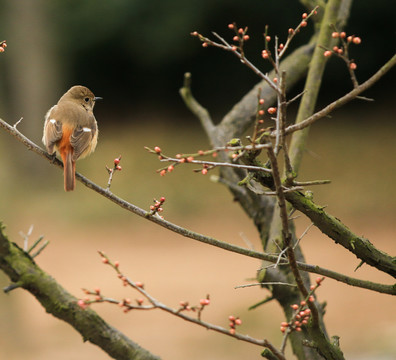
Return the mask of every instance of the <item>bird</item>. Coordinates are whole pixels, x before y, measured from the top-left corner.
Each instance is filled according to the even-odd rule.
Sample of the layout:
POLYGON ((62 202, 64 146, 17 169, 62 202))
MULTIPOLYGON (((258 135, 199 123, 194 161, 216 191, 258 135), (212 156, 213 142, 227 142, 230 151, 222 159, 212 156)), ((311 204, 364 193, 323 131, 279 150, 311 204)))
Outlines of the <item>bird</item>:
POLYGON ((77 85, 70 88, 59 100, 56 105, 52 106, 45 115, 45 119, 42 140, 49 154, 55 156, 57 151, 62 159, 64 170, 64 188, 67 192, 75 189, 75 164, 77 160, 85 157, 92 153, 96 148, 98 137, 98 128, 96 120, 93 113, 93 109, 97 100, 102 99, 101 97, 96 97, 91 90, 84 86, 77 85))

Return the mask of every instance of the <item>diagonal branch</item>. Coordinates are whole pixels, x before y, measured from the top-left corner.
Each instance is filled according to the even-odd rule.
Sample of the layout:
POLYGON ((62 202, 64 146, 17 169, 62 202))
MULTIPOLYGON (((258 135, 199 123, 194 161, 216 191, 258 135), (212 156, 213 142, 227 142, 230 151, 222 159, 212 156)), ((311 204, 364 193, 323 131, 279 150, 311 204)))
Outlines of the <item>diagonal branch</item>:
POLYGON ((9 277, 14 283, 30 292, 40 302, 47 312, 73 326, 82 336, 84 341, 88 341, 98 346, 112 357, 121 360, 158 360, 159 358, 142 348, 116 329, 107 324, 98 314, 90 309, 82 310, 77 304, 77 299, 63 288, 49 275, 39 268, 30 256, 15 244, 10 242, 4 233, 4 227, 0 222, 0 267, 9 277))
MULTIPOLYGON (((396 278, 396 258, 378 249, 368 240, 353 233, 348 227, 335 217, 324 211, 323 207, 318 206, 308 197, 298 191, 292 191, 284 194, 287 201, 295 208, 307 216, 322 232, 357 256, 366 263, 396 278)), ((255 173, 251 175, 262 185, 273 190, 275 190, 272 177, 265 174, 255 173)))
MULTIPOLYGON (((150 213, 123 199, 118 197, 111 192, 99 186, 77 172, 75 178, 87 187, 108 199, 124 209, 155 223, 182 236, 232 252, 245 256, 275 263, 279 262, 278 256, 247 249, 197 233, 174 224, 159 217, 150 215, 150 213)), ((325 276, 350 285, 392 295, 396 295, 396 290, 393 286, 380 284, 349 277, 342 274, 313 265, 297 262, 297 266, 301 270, 314 273, 325 276)), ((41 148, 22 134, 14 127, 5 122, 4 120, 0 119, 0 127, 2 127, 31 150, 49 161, 60 168, 64 168, 62 162, 53 158, 41 148)), ((287 262, 280 262, 280 265, 287 265, 287 262)))
POLYGON ((378 249, 368 240, 355 234, 337 218, 325 212, 322 207, 315 204, 301 193, 297 192, 290 192, 285 194, 286 199, 292 204, 294 208, 302 212, 325 234, 357 256, 361 260, 370 265, 396 278, 396 257, 390 255, 378 249))
MULTIPOLYGON (((373 76, 363 83, 355 88, 347 94, 331 103, 321 110, 310 116, 304 120, 298 123, 289 126, 285 129, 285 133, 289 134, 299 130, 302 130, 309 126, 318 120, 328 115, 336 109, 357 98, 360 94, 368 89, 373 85, 389 71, 392 67, 396 65, 396 53, 392 58, 387 61, 373 76)), ((270 135, 275 137, 275 132, 270 135)))

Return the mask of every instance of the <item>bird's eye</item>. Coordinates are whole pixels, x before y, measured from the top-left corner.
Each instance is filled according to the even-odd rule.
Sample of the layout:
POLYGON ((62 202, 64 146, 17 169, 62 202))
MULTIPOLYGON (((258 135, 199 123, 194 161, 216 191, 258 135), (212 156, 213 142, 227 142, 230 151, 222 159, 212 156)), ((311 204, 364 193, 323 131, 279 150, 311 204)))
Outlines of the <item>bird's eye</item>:
POLYGON ((87 104, 88 103, 90 99, 88 98, 90 97, 85 97, 84 100, 87 104))

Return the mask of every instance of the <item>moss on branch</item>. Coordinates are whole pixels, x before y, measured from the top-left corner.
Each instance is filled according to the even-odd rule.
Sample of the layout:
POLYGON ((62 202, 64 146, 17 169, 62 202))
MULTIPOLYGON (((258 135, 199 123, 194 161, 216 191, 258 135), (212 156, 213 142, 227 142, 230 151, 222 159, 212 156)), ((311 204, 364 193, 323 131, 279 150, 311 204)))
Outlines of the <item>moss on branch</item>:
POLYGON ((40 269, 30 256, 14 243, 9 241, 4 232, 4 226, 0 221, 0 267, 9 277, 16 287, 20 287, 30 292, 40 302, 47 312, 73 326, 82 336, 84 341, 88 341, 98 346, 110 356, 116 359, 123 360, 156 360, 160 358, 152 354, 135 343, 120 332, 106 323, 98 314, 89 308, 84 310, 78 306, 77 299, 58 284, 51 276, 40 269))
POLYGON ((314 224, 318 228, 325 234, 357 256, 360 259, 366 263, 396 278, 396 257, 393 257, 378 249, 368 240, 355 234, 344 224, 340 220, 324 211, 323 207, 318 206, 310 199, 305 196, 301 193, 296 191, 285 194, 286 199, 292 204, 294 208, 305 214, 314 224))

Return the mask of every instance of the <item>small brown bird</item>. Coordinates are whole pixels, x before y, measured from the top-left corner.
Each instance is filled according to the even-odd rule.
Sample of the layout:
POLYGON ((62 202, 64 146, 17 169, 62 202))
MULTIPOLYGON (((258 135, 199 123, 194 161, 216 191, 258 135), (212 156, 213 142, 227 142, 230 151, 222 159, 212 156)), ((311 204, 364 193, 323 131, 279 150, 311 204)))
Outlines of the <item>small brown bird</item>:
POLYGON ((79 158, 83 158, 91 153, 95 150, 97 144, 98 132, 97 123, 93 113, 95 102, 101 97, 95 97, 93 93, 86 87, 77 85, 70 88, 50 110, 46 114, 45 119, 43 136, 42 140, 49 154, 54 154, 57 150, 62 159, 64 166, 64 185, 65 191, 72 191, 75 187, 75 163, 79 158))

